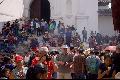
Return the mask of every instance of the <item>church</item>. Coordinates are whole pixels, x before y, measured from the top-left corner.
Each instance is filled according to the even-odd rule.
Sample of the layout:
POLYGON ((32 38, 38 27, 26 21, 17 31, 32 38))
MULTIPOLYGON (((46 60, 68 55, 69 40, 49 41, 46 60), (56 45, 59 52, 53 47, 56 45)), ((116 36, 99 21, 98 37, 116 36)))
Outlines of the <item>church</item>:
POLYGON ((61 21, 64 22, 65 25, 71 25, 69 26, 74 25, 76 29, 77 28, 79 34, 81 34, 84 27, 86 27, 86 28, 88 32, 88 35, 91 31, 95 31, 98 32, 98 11, 97 13, 98 9, 98 1, 96 0, 91 0, 93 1, 89 0, 25 0, 23 1, 24 5, 24 11, 23 16, 26 17, 36 18, 35 17, 42 19, 43 18, 48 20, 50 19, 48 18, 53 19, 57 21, 61 21))
POLYGON ((51 19, 53 19, 58 22, 59 21, 63 22, 65 26, 67 25, 71 26, 74 25, 77 30, 77 31, 81 36, 83 28, 86 27, 86 28, 88 32, 88 37, 91 31, 95 32, 95 31, 100 33, 103 35, 115 35, 114 26, 113 24, 112 11, 108 6, 108 4, 112 1, 110 0, 74 0, 11 0, 13 1, 7 0, 0 0, 0 26, 2 22, 14 20, 22 17, 31 18, 38 18, 40 21, 40 19, 44 19, 48 21, 51 19))

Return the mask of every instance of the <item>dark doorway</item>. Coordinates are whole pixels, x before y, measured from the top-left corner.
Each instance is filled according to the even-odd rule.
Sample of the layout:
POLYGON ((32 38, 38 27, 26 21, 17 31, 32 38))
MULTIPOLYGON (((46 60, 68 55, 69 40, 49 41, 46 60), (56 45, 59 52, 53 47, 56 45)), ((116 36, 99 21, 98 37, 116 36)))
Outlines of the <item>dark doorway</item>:
POLYGON ((47 23, 50 19, 50 4, 48 0, 33 0, 33 1, 30 6, 30 17, 31 19, 36 18, 40 19, 39 20, 43 19, 47 21, 47 23))

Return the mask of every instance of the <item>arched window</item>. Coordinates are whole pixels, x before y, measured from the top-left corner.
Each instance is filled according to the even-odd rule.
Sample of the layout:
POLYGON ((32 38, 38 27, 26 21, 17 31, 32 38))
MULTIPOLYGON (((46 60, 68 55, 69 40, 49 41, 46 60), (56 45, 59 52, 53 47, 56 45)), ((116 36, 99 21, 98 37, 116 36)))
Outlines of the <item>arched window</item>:
POLYGON ((72 14, 72 0, 67 0, 66 3, 66 8, 67 14, 72 14))

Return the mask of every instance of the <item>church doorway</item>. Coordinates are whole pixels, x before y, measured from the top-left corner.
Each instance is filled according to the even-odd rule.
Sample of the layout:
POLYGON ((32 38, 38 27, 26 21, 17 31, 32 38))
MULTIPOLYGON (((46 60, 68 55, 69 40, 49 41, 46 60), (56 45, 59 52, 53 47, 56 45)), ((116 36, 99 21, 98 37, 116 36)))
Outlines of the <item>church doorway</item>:
POLYGON ((50 14, 51 16, 50 11, 50 2, 47 0, 33 0, 33 1, 30 6, 30 17, 31 19, 36 18, 40 19, 39 20, 43 19, 47 21, 48 23, 50 19, 50 14))

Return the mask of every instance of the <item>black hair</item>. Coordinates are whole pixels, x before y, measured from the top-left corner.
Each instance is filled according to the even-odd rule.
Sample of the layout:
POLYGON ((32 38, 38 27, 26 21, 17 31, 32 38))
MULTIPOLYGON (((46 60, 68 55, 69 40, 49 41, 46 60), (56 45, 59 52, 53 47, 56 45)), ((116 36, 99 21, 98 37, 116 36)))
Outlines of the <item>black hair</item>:
POLYGON ((46 56, 46 61, 49 61, 53 58, 49 55, 46 56))
POLYGON ((4 68, 4 69, 0 71, 0 77, 8 77, 4 74, 9 70, 8 68, 4 68))
POLYGON ((59 52, 57 51, 52 51, 48 54, 53 55, 59 54, 59 52))
POLYGON ((99 55, 99 52, 98 51, 94 51, 95 55, 99 55))
POLYGON ((74 48, 75 47, 70 47, 70 50, 73 50, 74 48))
POLYGON ((112 59, 110 55, 105 55, 104 58, 105 59, 109 58, 112 59))
POLYGON ((47 73, 47 68, 43 65, 44 66, 40 65, 36 65, 35 67, 34 65, 34 78, 37 79, 37 75, 40 73, 43 74, 47 73))
POLYGON ((85 49, 79 49, 79 53, 82 54, 83 54, 84 50, 85 49))
POLYGON ((5 56, 3 60, 4 64, 10 63, 11 59, 10 57, 6 56, 5 56))
POLYGON ((92 50, 91 49, 90 54, 94 54, 94 51, 92 50))

